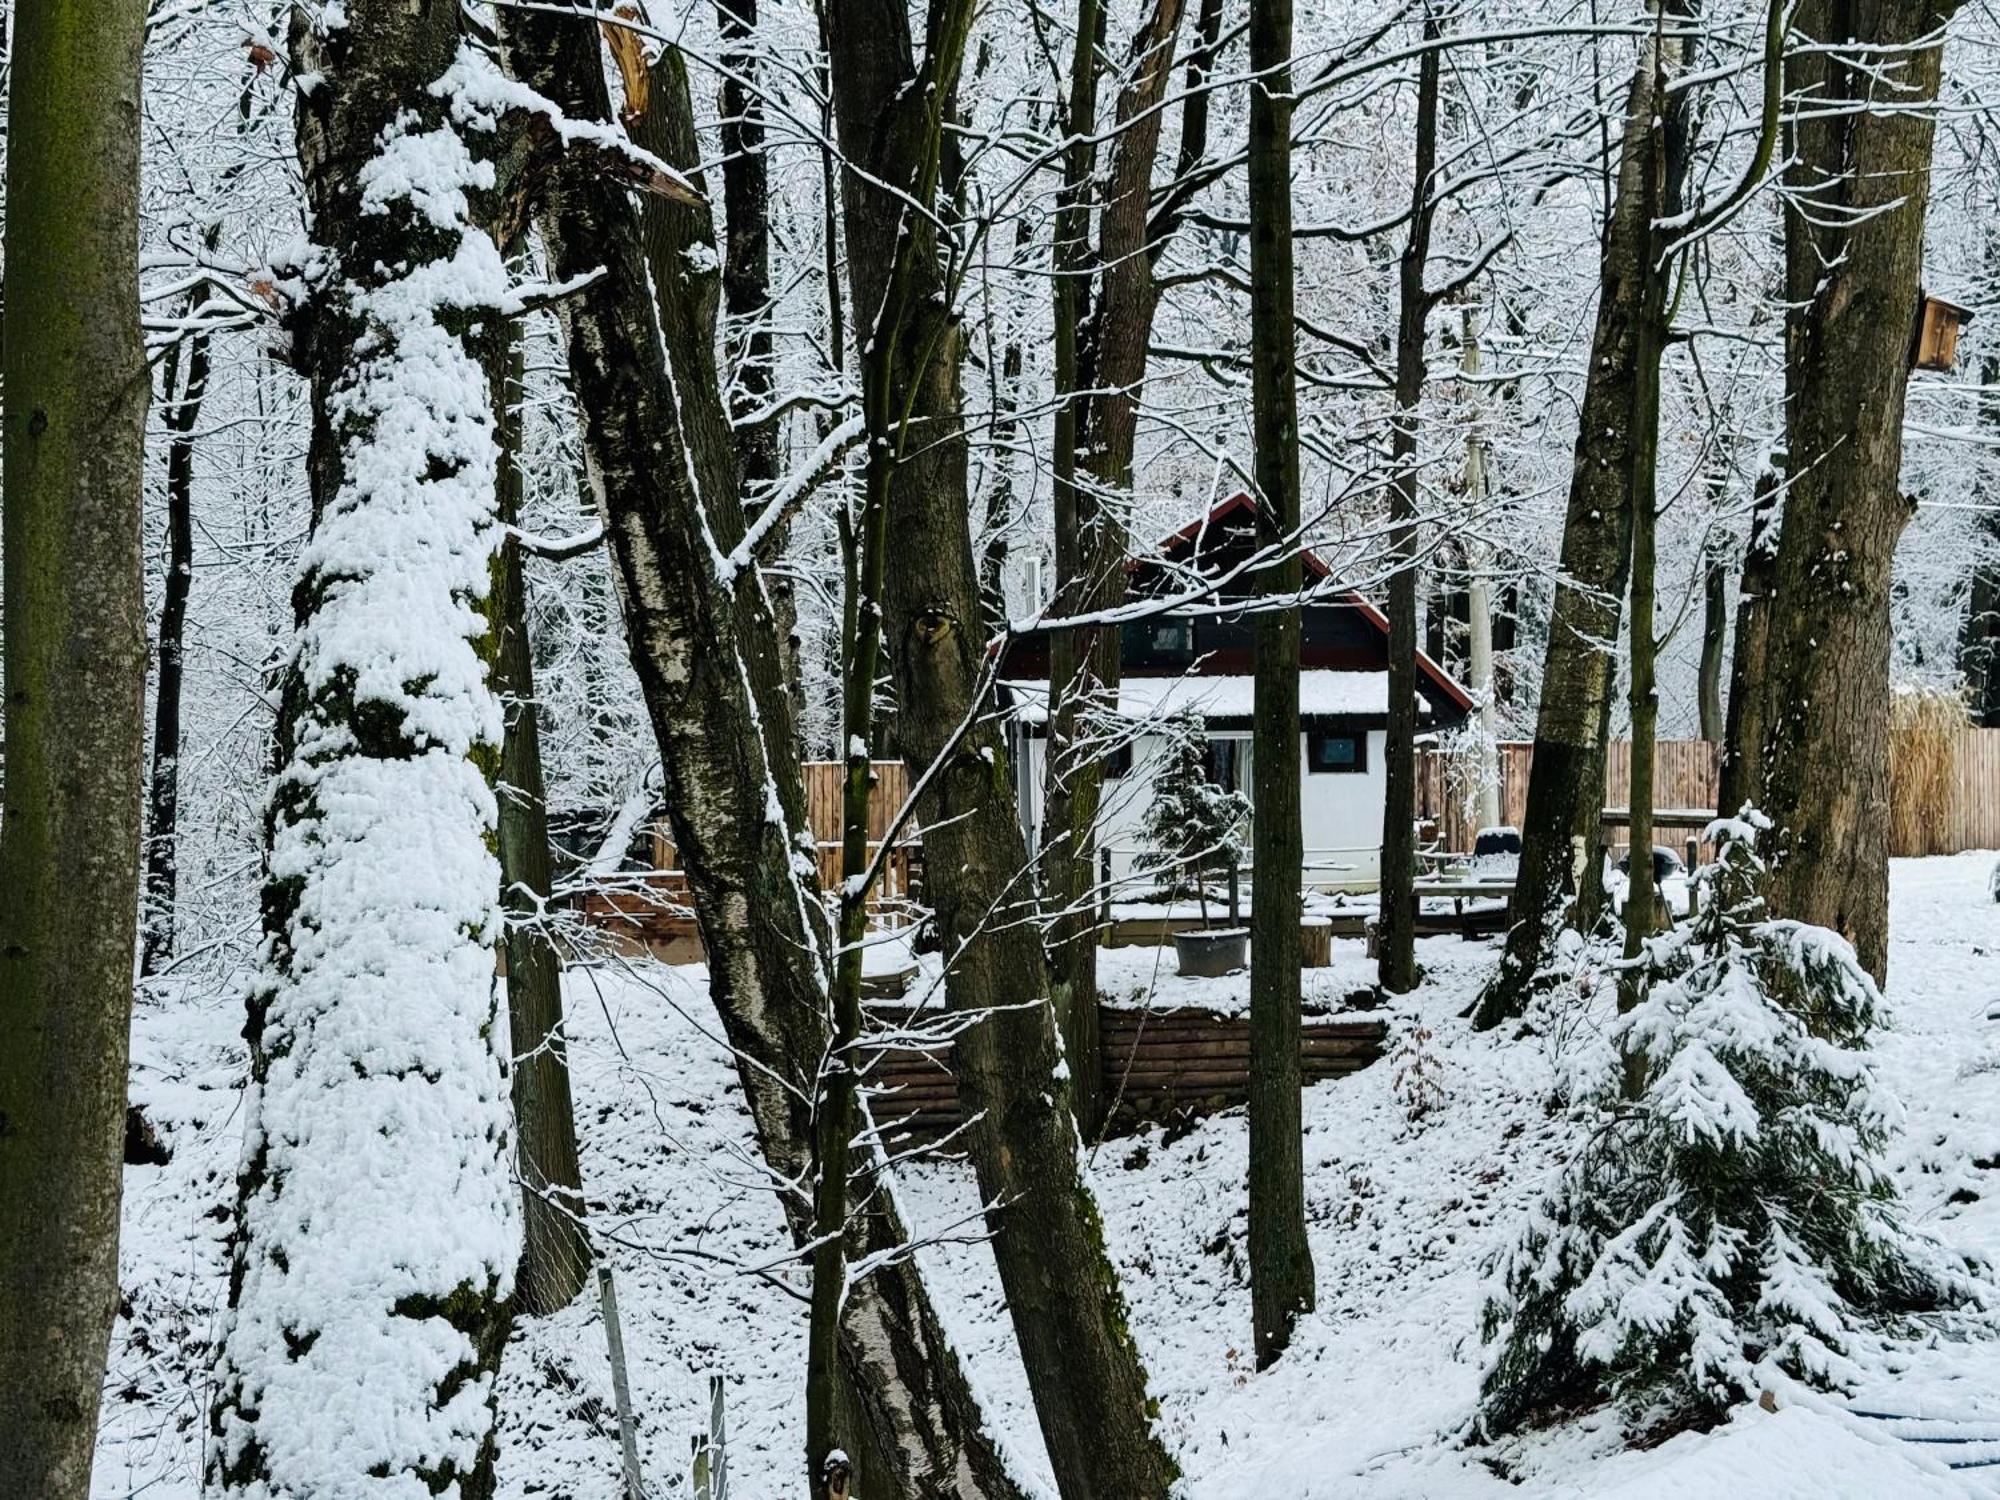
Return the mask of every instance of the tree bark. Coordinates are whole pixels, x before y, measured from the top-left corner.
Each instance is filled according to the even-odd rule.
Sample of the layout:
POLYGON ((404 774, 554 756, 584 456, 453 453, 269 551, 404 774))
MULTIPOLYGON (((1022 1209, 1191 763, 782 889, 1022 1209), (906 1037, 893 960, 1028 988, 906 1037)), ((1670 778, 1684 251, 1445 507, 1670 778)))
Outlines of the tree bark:
POLYGON ((1711 545, 1704 556, 1704 617, 1697 686, 1699 735, 1703 740, 1720 745, 1726 734, 1723 693, 1723 669, 1728 630, 1729 561, 1725 549, 1711 545))
POLYGON ((1759 784, 1763 742, 1762 685, 1769 631, 1769 600, 1774 581, 1776 554, 1776 508, 1781 484, 1776 474, 1767 471, 1759 476, 1738 590, 1738 600, 1717 808, 1719 815, 1734 816, 1759 784))
MULTIPOLYGON (((826 937, 815 875, 795 867, 791 830, 804 828, 803 800, 777 661, 776 632, 751 567, 725 579, 714 561, 742 543, 745 517, 735 488, 710 494, 705 476, 726 472, 724 455, 700 453, 703 436, 728 429, 695 413, 720 410, 720 391, 682 379, 703 352, 680 346, 691 317, 662 318, 650 302, 637 218, 621 188, 579 164, 560 166, 535 214, 557 278, 603 268, 605 277, 560 304, 594 492, 600 495, 637 672, 661 753, 670 826, 689 883, 709 964, 710 986, 793 1237, 803 1244, 812 1229, 813 1087, 829 1046, 826 937), (776 788, 782 818, 769 818, 769 789, 776 788)), ((898 1497, 1019 1496, 983 1429, 979 1410, 938 1322, 913 1259, 880 1266, 850 1290, 842 1326, 839 1428, 865 1491, 898 1497)), ((603 120, 610 114, 594 36, 568 17, 504 10, 499 19, 504 48, 516 74, 575 118, 603 120)), ((876 1192, 850 1224, 852 1258, 882 1254, 908 1240, 888 1194, 876 1192)), ((699 290, 676 279, 664 284, 682 298, 699 290)))
MULTIPOLYGON (((1395 570, 1388 581, 1388 709, 1385 739, 1385 799, 1380 878, 1378 981, 1386 991, 1401 994, 1415 988, 1419 978, 1414 953, 1415 899, 1415 733, 1416 729, 1419 571, 1416 557, 1418 410, 1427 376, 1425 350, 1427 322, 1434 300, 1424 284, 1435 211, 1432 183, 1436 157, 1440 49, 1432 46, 1420 58, 1410 230, 1399 264, 1399 310, 1394 405, 1391 431, 1390 554, 1395 570)), ((1426 15, 1425 39, 1436 42, 1441 33, 1436 18, 1426 15)))
MULTIPOLYGON (((515 1126, 515 1161, 523 1199, 523 1249, 516 1280, 518 1312, 544 1317, 568 1305, 582 1291, 593 1256, 583 1217, 585 1210, 565 1032, 560 960, 547 928, 552 876, 522 548, 511 534, 500 547, 490 612, 494 628, 492 683, 504 716, 498 794, 498 848, 506 929, 507 1002, 513 1063, 511 1089, 515 1126)), ((518 332, 510 331, 506 358, 494 386, 499 454, 498 511, 502 525, 518 524, 522 498, 518 398, 523 377, 523 350, 518 332)))
POLYGON ((1249 1092, 1248 1233, 1255 1363, 1261 1370, 1287 1349, 1297 1318, 1315 1307, 1316 1285, 1304 1215, 1300 1061, 1303 855, 1299 685, 1302 567, 1291 198, 1291 86, 1292 12, 1290 0, 1251 0, 1249 47, 1252 72, 1248 149, 1251 275, 1252 397, 1260 547, 1276 550, 1278 559, 1260 572, 1259 593, 1288 601, 1257 614, 1254 641, 1251 1010, 1251 1059, 1249 1092))
MULTIPOLYGON (((1494 605, 1490 576, 1491 548, 1482 542, 1470 542, 1466 549, 1468 576, 1468 656, 1470 684, 1476 700, 1479 729, 1477 811, 1480 828, 1499 826, 1502 815, 1498 742, 1498 688, 1494 658, 1494 605)), ((1465 478, 1467 502, 1474 516, 1483 516, 1489 499, 1488 455, 1479 414, 1475 408, 1467 425, 1465 478)), ((1463 308, 1461 371, 1475 395, 1481 370, 1480 322, 1476 307, 1463 308)))
MULTIPOLYGON (((1095 256, 1086 247, 1094 158, 1096 63, 1104 18, 1095 0, 1082 0, 1068 124, 1073 139, 1066 161, 1063 214, 1058 227, 1057 356, 1069 379, 1059 377, 1055 547, 1057 614, 1103 613, 1123 604, 1137 423, 1157 294, 1149 252, 1151 186, 1183 0, 1156 0, 1132 42, 1126 82, 1115 109, 1110 163, 1104 182, 1095 256)), ((1121 676, 1120 630, 1113 624, 1053 633, 1041 865, 1052 999, 1071 1066, 1078 1125, 1088 1137, 1101 1126, 1095 885, 1098 877, 1096 825, 1102 802, 1104 719, 1114 709, 1121 676)))
POLYGON ((210 360, 207 334, 198 332, 187 341, 187 371, 176 396, 173 388, 179 375, 180 346, 169 355, 162 388, 174 399, 164 418, 169 435, 166 487, 168 549, 158 639, 152 759, 148 787, 148 812, 140 975, 153 976, 173 953, 178 879, 179 766, 185 622, 192 567, 193 438, 207 384, 210 360))
POLYGON ((462 39, 456 10, 359 0, 332 34, 301 12, 292 21, 293 68, 319 80, 297 103, 296 135, 320 270, 288 321, 312 392, 311 531, 294 597, 298 625, 279 710, 275 787, 266 813, 265 958, 248 1006, 251 1076, 230 1301, 211 1422, 210 1482, 225 1494, 355 1494, 374 1486, 485 1500, 494 1493, 494 1376, 509 1327, 519 1231, 513 1210, 503 1058, 494 1039, 499 866, 491 848, 501 720, 485 674, 490 625, 474 607, 491 588, 498 505, 489 378, 509 279, 490 235, 484 177, 498 143, 479 83, 499 80, 462 39))
POLYGON ((1756 801, 1772 822, 1770 903, 1774 913, 1830 928, 1848 939, 1878 983, 1887 976, 1889 601, 1894 549, 1911 512, 1900 486, 1903 420, 1935 121, 1926 105, 1938 95, 1944 24, 1956 6, 1931 0, 1897 0, 1859 12, 1830 0, 1805 0, 1795 24, 1824 49, 1794 52, 1787 65, 1787 94, 1819 100, 1813 116, 1797 123, 1787 199, 1787 480, 1761 689, 1763 741, 1756 801))
POLYGON ((1637 70, 1629 93, 1615 199, 1604 242, 1598 307, 1561 549, 1561 574, 1550 619, 1517 882, 1509 909, 1510 928, 1500 971, 1479 1000, 1475 1023, 1486 1028, 1522 1014, 1537 975, 1543 970, 1574 887, 1574 840, 1583 839, 1586 884, 1599 882, 1594 860, 1604 777, 1603 747, 1609 712, 1612 658, 1629 577, 1634 465, 1650 462, 1650 440, 1629 426, 1635 414, 1657 404, 1644 398, 1645 330, 1663 279, 1647 274, 1658 135, 1654 128, 1656 72, 1649 52, 1637 70))
POLYGON ((920 786, 927 887, 946 955, 947 1002, 954 1012, 992 1012, 956 1040, 960 1096, 973 1119, 968 1143, 994 1231, 994 1251, 1045 1441, 1064 1500, 1141 1500, 1166 1494, 1178 1474, 1152 1427, 1152 1406, 1095 1206, 1081 1169, 1079 1143, 1026 876, 1029 864, 1001 739, 981 710, 986 664, 967 502, 967 458, 959 392, 960 335, 940 272, 935 224, 903 195, 929 210, 934 202, 942 102, 952 96, 972 9, 964 0, 935 0, 927 17, 923 69, 916 64, 906 8, 899 0, 839 0, 827 12, 836 119, 848 163, 844 202, 853 306, 873 310, 861 338, 870 463, 890 462, 889 525, 897 541, 886 566, 884 636, 892 659, 898 748, 920 786))
POLYGON ((118 1245, 129 1024, 138 903, 146 654, 141 538, 141 453, 149 388, 138 310, 139 86, 145 7, 131 0, 86 6, 70 0, 24 0, 14 10, 6 154, 4 528, 5 812, 0 824, 0 1167, 0 1385, 8 1406, 0 1425, 0 1494, 79 1500, 88 1496, 106 1350, 118 1302, 118 1245))

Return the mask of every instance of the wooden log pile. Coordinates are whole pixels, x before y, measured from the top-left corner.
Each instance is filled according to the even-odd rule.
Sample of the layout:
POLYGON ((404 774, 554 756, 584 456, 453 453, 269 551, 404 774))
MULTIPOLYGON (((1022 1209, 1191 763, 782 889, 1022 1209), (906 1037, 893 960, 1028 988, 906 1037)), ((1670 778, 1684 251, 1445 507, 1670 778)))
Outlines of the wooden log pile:
MULTIPOLYGON (((1101 1008, 1103 1088, 1114 1133, 1209 1114, 1246 1101, 1249 1081, 1250 1033, 1247 1015, 1223 1015, 1196 1007, 1149 1011, 1106 1006, 1101 1008)), ((876 1123, 892 1137, 932 1140, 961 1122, 949 1042, 927 1047, 900 1044, 876 1048, 863 1062, 876 1123)), ((1307 1016, 1301 1036, 1302 1078, 1308 1084, 1358 1071, 1381 1056, 1387 1027, 1380 1019, 1307 1016)))

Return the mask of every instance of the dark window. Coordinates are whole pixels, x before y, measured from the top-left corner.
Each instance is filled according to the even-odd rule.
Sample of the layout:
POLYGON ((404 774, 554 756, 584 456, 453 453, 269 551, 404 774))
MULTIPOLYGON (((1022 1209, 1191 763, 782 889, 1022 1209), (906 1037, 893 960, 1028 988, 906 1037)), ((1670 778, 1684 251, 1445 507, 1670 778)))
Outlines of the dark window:
POLYGON ((1331 732, 1318 731, 1308 734, 1308 770, 1313 773, 1361 773, 1367 770, 1367 738, 1365 732, 1331 732))
POLYGON ((1193 659, 1192 622, 1187 618, 1155 617, 1128 623, 1122 627, 1122 653, 1127 665, 1185 665, 1193 659))
POLYGON ((1207 741, 1205 758, 1207 778, 1212 784, 1228 791, 1249 792, 1245 767, 1247 741, 1227 738, 1212 738, 1207 741))
POLYGON ((1103 770, 1106 777, 1112 779, 1122 778, 1130 772, 1133 762, 1133 747, 1129 739, 1118 744, 1108 751, 1103 758, 1103 770))

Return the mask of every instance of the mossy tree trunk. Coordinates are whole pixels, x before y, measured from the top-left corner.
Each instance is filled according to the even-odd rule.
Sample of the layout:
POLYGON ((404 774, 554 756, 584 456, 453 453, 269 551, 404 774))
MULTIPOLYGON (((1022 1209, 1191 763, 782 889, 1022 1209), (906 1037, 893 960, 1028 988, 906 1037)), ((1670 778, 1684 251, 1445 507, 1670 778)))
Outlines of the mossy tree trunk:
POLYGON ((23 0, 14 8, 7 147, 4 523, 4 817, 0 822, 0 1244, 0 1493, 44 1500, 86 1500, 107 1346, 118 1302, 117 1262, 127 1055, 138 900, 146 655, 141 545, 141 457, 149 383, 140 336, 137 280, 140 58, 146 8, 135 1, 23 0))
MULTIPOLYGON (((1082 0, 1067 120, 1070 137, 1057 231, 1056 322, 1058 389, 1055 512, 1056 614, 1098 614, 1123 604, 1137 423, 1158 292, 1152 269, 1161 227, 1151 219, 1152 183, 1183 0, 1155 0, 1135 34, 1114 115, 1094 253, 1087 244, 1095 170, 1096 92, 1105 18, 1095 0, 1082 0)), ((1052 638, 1041 870, 1052 997, 1069 1058, 1079 1126, 1089 1136, 1102 1124, 1097 968, 1097 823, 1102 804, 1107 714, 1114 710, 1121 676, 1120 629, 1103 624, 1055 632, 1052 638)))
MULTIPOLYGON (((504 718, 498 790, 498 841, 502 901, 507 923, 505 943, 516 1167, 521 1183, 524 1235, 517 1285, 517 1309, 527 1316, 546 1316, 568 1305, 582 1290, 591 1262, 565 1031, 560 959, 551 937, 549 905, 553 884, 522 546, 511 534, 501 543, 490 610, 494 634, 493 684, 504 718)), ((519 400, 523 376, 523 348, 518 332, 511 332, 495 393, 499 455, 498 514, 502 525, 518 525, 522 500, 519 400)))
POLYGON ((965 0, 934 0, 925 21, 924 64, 916 64, 908 10, 899 0, 838 0, 827 11, 835 113, 850 172, 842 183, 853 306, 870 310, 862 343, 870 457, 890 458, 889 526, 897 542, 886 563, 884 640, 894 671, 897 747, 924 790, 918 809, 924 832, 926 888, 945 950, 947 1001, 953 1011, 990 1013, 956 1040, 960 1096, 975 1119, 968 1137, 982 1195, 991 1208, 995 1254, 1044 1438, 1064 1500, 1146 1500, 1166 1494, 1178 1472, 1153 1429, 1153 1408, 1082 1163, 1027 877, 1028 859, 1003 746, 981 702, 987 667, 967 501, 967 455, 960 400, 961 343, 930 217, 910 211, 906 195, 935 183, 942 102, 951 98, 973 9, 965 0))
POLYGON ((1888 900, 1890 590, 1894 549, 1912 510, 1900 487, 1903 416, 1918 298, 1935 117, 1926 105, 1937 97, 1949 0, 1896 0, 1863 9, 1830 0, 1805 0, 1794 24, 1820 47, 1795 51, 1787 66, 1787 92, 1818 100, 1811 117, 1797 122, 1787 182, 1787 476, 1760 690, 1762 739, 1754 800, 1769 818, 1772 911, 1842 933, 1879 983, 1887 976, 1888 900))

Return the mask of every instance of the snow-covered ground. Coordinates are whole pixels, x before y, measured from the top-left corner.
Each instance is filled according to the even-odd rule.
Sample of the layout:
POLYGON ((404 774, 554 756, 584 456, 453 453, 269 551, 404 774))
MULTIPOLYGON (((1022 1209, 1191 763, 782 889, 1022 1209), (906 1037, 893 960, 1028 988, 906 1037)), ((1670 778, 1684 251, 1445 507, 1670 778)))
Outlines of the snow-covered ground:
MULTIPOLYGON (((1493 945, 1440 936, 1419 944, 1426 985, 1389 1009, 1390 1058, 1306 1094, 1306 1190, 1320 1301, 1280 1365, 1261 1376, 1250 1370, 1241 1112, 1214 1118, 1169 1141, 1159 1130, 1106 1143, 1094 1156, 1095 1183, 1170 1439, 1203 1500, 1431 1497, 1894 1497, 2000 1493, 2000 1468, 1947 1473, 1935 1458, 1956 1449, 1900 1443, 1889 1425, 1793 1398, 1643 1454, 1624 1452, 1609 1414, 1494 1449, 1462 1444, 1480 1369, 1481 1259, 1512 1227, 1569 1138, 1550 1106, 1557 1066, 1549 1040, 1474 1036, 1459 1016, 1497 956, 1493 945)), ((594 1226, 616 1271, 644 1466, 653 1494, 684 1495, 689 1438, 706 1425, 708 1375, 726 1379, 732 1493, 744 1500, 794 1491, 803 1419, 804 1277, 779 1266, 784 1239, 697 969, 652 966, 574 972, 569 994, 578 1107, 594 1226)), ((178 991, 143 1003, 134 1038, 133 1090, 175 1154, 168 1165, 128 1168, 123 1256, 126 1309, 113 1339, 96 1494, 190 1500, 197 1494, 211 1343, 224 1286, 220 1259, 240 1130, 240 1014, 229 998, 178 991)), ((1895 863, 1890 1031, 1878 1045, 1883 1075, 1909 1108, 1898 1171, 1917 1218, 1955 1246, 2000 1257, 2000 1018, 2000 909, 1988 895, 1989 854, 1895 863)), ((615 1500, 619 1465, 601 1317, 592 1293, 557 1318, 520 1328, 503 1368, 502 1494, 615 1500)), ((1054 1496, 988 1248, 959 1228, 922 1252, 942 1312, 1029 1492, 1054 1496)), ((1920 1329, 1860 1354, 1870 1378, 1854 1407, 1983 1421, 2000 1437, 2000 1338, 1967 1340, 1920 1329)), ((1125 948, 1103 954, 1104 988, 1123 1003, 1241 1005, 1243 980, 1180 981, 1169 952, 1125 948)), ((978 1205, 966 1169, 949 1163, 905 1174, 904 1197, 919 1234, 962 1224, 978 1205)), ((1334 968, 1307 972, 1308 997, 1328 1007, 1371 978, 1357 939, 1336 939, 1334 968)))

